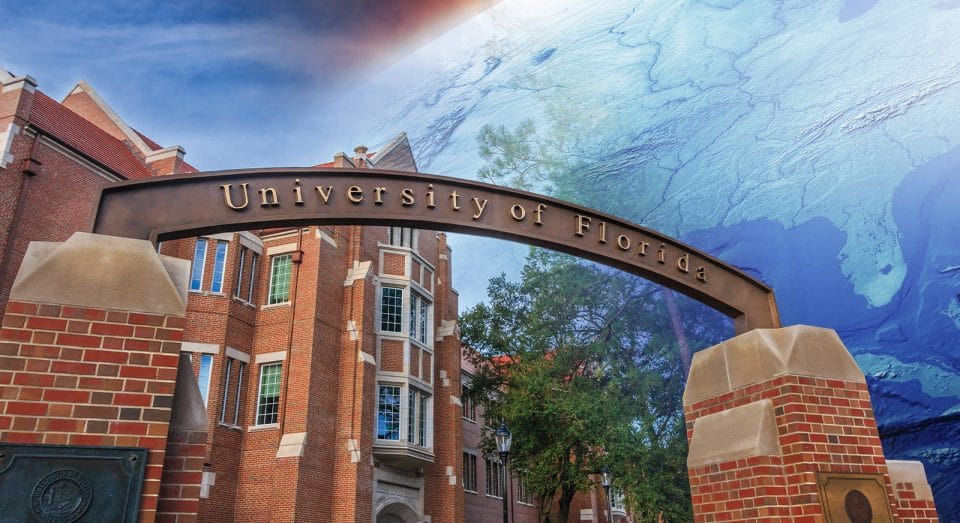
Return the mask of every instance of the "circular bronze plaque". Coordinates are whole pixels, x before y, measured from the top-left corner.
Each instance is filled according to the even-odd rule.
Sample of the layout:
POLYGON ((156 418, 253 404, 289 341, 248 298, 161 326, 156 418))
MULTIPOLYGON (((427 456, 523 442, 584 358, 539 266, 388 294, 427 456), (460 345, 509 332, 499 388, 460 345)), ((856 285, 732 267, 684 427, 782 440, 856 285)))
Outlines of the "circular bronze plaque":
POLYGON ((35 516, 43 523, 72 523, 81 517, 89 506, 92 498, 92 488, 87 478, 76 470, 62 469, 50 473, 39 482, 33 490, 31 498, 31 507, 35 516))
POLYGON ((872 523, 872 507, 866 496, 859 490, 854 489, 849 491, 845 496, 844 505, 846 513, 852 523, 872 523))

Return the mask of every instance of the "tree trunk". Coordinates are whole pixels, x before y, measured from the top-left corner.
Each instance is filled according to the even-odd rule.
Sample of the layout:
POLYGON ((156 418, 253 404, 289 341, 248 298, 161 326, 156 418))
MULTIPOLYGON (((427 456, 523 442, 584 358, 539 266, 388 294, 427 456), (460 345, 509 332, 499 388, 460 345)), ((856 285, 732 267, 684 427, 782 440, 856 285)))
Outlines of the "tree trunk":
POLYGON ((561 491, 561 495, 558 501, 558 512, 557 523, 567 523, 569 516, 570 506, 577 490, 570 488, 563 488, 561 491))

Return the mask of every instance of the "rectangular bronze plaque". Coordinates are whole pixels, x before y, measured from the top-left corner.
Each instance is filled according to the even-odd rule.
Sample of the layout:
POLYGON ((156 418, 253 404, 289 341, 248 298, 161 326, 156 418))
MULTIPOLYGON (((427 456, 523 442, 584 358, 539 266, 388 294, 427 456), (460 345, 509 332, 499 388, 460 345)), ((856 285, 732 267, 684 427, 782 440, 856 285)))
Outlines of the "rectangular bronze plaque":
POLYGON ((889 498, 886 490, 883 474, 829 473, 821 473, 817 475, 818 488, 826 523, 893 523, 889 498))
POLYGON ((0 443, 0 521, 55 523, 94 522, 133 522, 137 520, 147 455, 146 448, 36 445, 0 443))

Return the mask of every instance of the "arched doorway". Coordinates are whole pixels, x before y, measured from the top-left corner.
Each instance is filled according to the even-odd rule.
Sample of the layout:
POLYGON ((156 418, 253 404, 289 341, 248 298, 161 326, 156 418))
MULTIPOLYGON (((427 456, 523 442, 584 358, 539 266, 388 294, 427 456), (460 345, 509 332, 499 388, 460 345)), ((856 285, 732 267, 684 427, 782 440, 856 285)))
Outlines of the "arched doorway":
POLYGON ((378 513, 376 519, 376 523, 418 523, 420 519, 417 514, 412 508, 405 504, 400 502, 394 502, 382 508, 378 513))

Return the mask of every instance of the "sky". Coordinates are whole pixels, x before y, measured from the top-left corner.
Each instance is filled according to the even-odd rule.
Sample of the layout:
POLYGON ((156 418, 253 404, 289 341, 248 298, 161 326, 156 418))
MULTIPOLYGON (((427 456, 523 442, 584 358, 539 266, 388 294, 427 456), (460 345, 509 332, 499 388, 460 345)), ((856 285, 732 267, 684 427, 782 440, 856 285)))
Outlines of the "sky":
POLYGON ((0 65, 16 75, 28 74, 37 80, 42 91, 59 100, 81 79, 90 83, 127 123, 165 146, 182 145, 187 151, 187 160, 203 171, 245 167, 311 165, 330 160, 335 152, 352 150, 372 127, 356 106, 378 102, 354 96, 356 86, 418 47, 493 4, 497 0, 409 0, 398 2, 378 0, 286 1, 149 1, 101 2, 0 0, 0 65))

